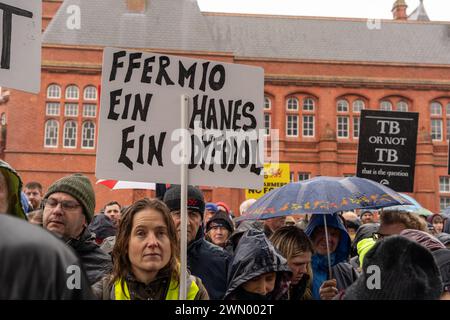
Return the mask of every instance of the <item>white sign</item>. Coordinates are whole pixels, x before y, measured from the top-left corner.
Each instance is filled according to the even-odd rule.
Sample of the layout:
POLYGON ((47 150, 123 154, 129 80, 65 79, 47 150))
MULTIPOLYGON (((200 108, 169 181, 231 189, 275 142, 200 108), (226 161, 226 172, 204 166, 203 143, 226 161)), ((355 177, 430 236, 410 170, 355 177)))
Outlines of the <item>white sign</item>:
POLYGON ((39 93, 40 89, 41 65, 41 22, 42 18, 41 9, 42 5, 41 0, 0 0, 0 12, 2 23, 0 23, 2 38, 1 44, 0 81, 0 86, 12 88, 34 93, 39 93))
POLYGON ((259 189, 263 186, 264 140, 263 116, 264 82, 263 68, 150 53, 137 52, 111 48, 105 48, 103 60, 101 102, 96 169, 96 178, 132 181, 179 184, 183 130, 181 130, 181 95, 187 95, 189 104, 188 117, 189 134, 188 143, 189 184, 259 189))

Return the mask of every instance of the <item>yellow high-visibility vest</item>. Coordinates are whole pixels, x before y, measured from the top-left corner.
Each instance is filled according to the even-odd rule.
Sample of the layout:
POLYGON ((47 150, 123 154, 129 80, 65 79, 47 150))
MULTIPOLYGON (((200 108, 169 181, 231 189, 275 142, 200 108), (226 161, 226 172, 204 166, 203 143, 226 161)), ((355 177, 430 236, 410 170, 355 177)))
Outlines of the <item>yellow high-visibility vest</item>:
MULTIPOLYGON (((115 298, 117 300, 130 300, 130 295, 126 281, 124 283, 123 289, 121 283, 120 279, 115 282, 114 286, 115 298)), ((169 286, 169 289, 166 295, 165 300, 179 300, 179 288, 178 281, 171 279, 169 286)), ((199 291, 199 288, 195 282, 194 277, 190 276, 187 282, 187 286, 189 289, 187 295, 187 300, 194 300, 196 296, 199 291)))

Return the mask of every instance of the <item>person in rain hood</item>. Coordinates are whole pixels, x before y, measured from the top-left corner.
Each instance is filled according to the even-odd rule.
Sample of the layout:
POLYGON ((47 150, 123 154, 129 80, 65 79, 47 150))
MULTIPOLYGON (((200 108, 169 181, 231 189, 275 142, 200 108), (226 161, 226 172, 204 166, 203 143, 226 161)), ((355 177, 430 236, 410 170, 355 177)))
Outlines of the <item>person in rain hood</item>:
POLYGON ((25 220, 27 219, 24 209, 21 202, 21 197, 22 181, 17 173, 7 162, 0 160, 0 214, 3 213, 9 214, 25 220))
POLYGON ((273 245, 267 238, 263 232, 254 229, 250 229, 243 234, 237 246, 233 260, 231 264, 228 282, 228 287, 224 299, 227 300, 279 300, 286 295, 292 273, 289 268, 286 259, 277 251, 273 245))
POLYGON ((335 214, 327 214, 323 215, 313 215, 305 231, 313 243, 315 253, 312 258, 313 279, 312 290, 313 298, 317 300, 321 299, 326 300, 331 299, 338 294, 339 290, 343 290, 354 282, 357 278, 357 274, 353 267, 347 261, 349 256, 351 241, 346 229, 339 217, 335 214), (330 258, 332 270, 332 278, 329 280, 329 272, 327 252, 327 245, 324 224, 324 218, 326 218, 327 227, 328 231, 330 258))
MULTIPOLYGON (((205 207, 204 197, 201 191, 197 188, 192 186, 188 186, 187 197, 187 208, 188 212, 187 221, 187 265, 192 275, 201 278, 210 298, 215 300, 222 299, 226 291, 228 268, 230 258, 229 254, 220 247, 211 243, 204 238, 202 223, 205 207)), ((172 185, 166 192, 163 200, 168 207, 179 236, 181 233, 181 187, 178 185, 172 185)))

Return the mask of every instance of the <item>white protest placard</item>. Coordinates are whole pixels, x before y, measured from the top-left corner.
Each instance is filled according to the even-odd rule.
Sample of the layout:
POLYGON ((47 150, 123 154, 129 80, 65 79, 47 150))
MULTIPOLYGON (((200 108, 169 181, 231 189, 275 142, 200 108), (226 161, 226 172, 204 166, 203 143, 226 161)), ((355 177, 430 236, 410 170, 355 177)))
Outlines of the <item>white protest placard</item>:
POLYGON ((264 72, 262 68, 159 54, 139 52, 105 47, 103 59, 101 101, 96 169, 96 178, 146 182, 179 184, 183 130, 180 130, 181 114, 181 95, 187 95, 189 104, 188 116, 189 130, 188 148, 189 160, 189 184, 259 189, 263 186, 264 140, 263 118, 264 72))
POLYGON ((42 15, 41 11, 42 4, 42 0, 0 0, 0 12, 2 19, 2 23, 0 23, 2 38, 1 47, 2 45, 0 67, 0 86, 12 88, 37 94, 40 90, 41 64, 41 25, 42 15))

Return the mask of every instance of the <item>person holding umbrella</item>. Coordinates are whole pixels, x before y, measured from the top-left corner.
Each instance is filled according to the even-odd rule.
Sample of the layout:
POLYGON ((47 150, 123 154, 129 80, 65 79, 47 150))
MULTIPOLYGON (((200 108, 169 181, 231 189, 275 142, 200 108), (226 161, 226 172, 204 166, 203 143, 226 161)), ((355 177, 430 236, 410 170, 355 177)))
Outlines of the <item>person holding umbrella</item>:
POLYGON ((335 297, 339 292, 352 284, 358 277, 356 272, 353 268, 347 261, 350 251, 351 241, 346 229, 339 217, 335 214, 319 215, 313 215, 305 231, 313 243, 315 253, 312 257, 313 280, 312 287, 313 298, 317 300, 329 300, 335 297), (331 265, 328 264, 328 250, 329 250, 331 265), (326 235, 325 224, 325 219, 329 235, 326 235), (331 279, 329 272, 331 267, 331 279), (327 236, 328 238, 328 246, 327 243, 327 236))

